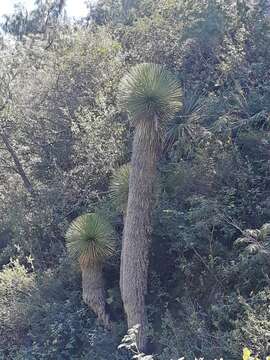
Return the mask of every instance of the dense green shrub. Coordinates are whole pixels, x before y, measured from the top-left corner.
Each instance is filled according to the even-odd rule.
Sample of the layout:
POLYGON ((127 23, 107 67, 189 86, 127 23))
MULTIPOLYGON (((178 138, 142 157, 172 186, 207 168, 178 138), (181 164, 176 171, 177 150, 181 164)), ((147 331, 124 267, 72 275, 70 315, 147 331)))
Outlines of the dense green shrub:
POLYGON ((97 325, 93 315, 88 308, 80 302, 81 297, 80 288, 75 284, 80 284, 78 272, 64 261, 57 270, 43 273, 34 273, 32 269, 28 270, 15 259, 1 272, 0 281, 0 325, 0 348, 0 358, 7 359, 87 359, 106 360, 109 353, 111 354, 111 359, 121 359, 117 351, 118 338, 105 331, 97 325))

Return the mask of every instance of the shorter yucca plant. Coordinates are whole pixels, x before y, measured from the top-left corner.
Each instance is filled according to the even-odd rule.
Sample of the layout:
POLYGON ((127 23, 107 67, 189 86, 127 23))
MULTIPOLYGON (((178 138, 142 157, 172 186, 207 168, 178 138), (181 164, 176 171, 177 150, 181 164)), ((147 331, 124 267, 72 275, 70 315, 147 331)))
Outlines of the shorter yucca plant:
POLYGON ((114 253, 114 232, 112 227, 108 221, 99 215, 94 213, 90 213, 79 216, 71 223, 66 233, 66 242, 68 251, 71 257, 79 262, 82 274, 82 282, 83 300, 95 313, 100 321, 107 327, 109 327, 109 317, 106 312, 105 301, 105 293, 102 269, 105 260, 114 253))

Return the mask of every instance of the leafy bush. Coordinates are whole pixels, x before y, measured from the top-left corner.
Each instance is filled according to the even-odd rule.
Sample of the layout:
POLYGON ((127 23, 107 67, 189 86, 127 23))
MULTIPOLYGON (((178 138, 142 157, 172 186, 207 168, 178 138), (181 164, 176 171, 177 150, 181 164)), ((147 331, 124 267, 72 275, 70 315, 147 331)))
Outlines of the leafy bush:
POLYGON ((107 360, 110 353, 111 359, 121 359, 120 355, 116 352, 118 337, 105 331, 97 325, 94 317, 88 308, 81 303, 80 288, 75 284, 79 284, 79 274, 68 262, 63 261, 59 268, 42 273, 33 273, 33 269, 28 270, 15 259, 0 272, 0 349, 0 358, 8 359, 86 359, 107 360))
POLYGON ((0 273, 0 338, 1 350, 2 352, 12 344, 20 344, 30 324, 27 316, 28 310, 28 306, 30 302, 31 293, 35 290, 35 277, 33 273, 29 274, 25 266, 21 265, 18 260, 12 259, 10 263, 4 267, 4 268, 0 273))

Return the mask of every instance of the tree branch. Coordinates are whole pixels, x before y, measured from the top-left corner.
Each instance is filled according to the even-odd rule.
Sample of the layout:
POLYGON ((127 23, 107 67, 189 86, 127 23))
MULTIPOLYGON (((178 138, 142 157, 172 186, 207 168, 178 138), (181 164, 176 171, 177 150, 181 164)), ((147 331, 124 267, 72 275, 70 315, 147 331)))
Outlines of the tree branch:
POLYGON ((0 132, 0 136, 2 139, 5 145, 7 151, 8 151, 12 158, 15 165, 16 171, 20 176, 27 191, 31 194, 34 192, 33 187, 25 172, 21 163, 16 153, 12 147, 9 141, 7 136, 4 132, 0 132))

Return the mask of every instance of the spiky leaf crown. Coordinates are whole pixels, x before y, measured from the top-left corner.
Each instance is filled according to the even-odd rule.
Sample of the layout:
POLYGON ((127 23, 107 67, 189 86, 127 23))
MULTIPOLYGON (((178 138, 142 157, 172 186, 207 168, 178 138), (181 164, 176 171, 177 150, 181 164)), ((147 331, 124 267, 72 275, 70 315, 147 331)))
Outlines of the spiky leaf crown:
POLYGON ((67 248, 71 257, 75 259, 79 259, 81 266, 87 266, 97 262, 101 262, 114 253, 114 232, 112 227, 109 222, 97 214, 93 213, 89 213, 77 217, 70 225, 66 233, 66 238, 67 248))
POLYGON ((125 213, 127 206, 128 199, 129 185, 130 164, 124 164, 119 168, 115 171, 111 179, 110 186, 110 193, 113 204, 117 210, 123 213, 125 213))
POLYGON ((142 120, 148 120, 150 121, 156 118, 160 121, 165 119, 169 119, 174 116, 176 112, 180 110, 181 104, 181 100, 180 99, 181 93, 179 85, 175 77, 161 65, 150 63, 142 63, 134 66, 123 78, 120 83, 119 90, 119 102, 123 109, 127 110, 136 126, 136 122, 142 120))

